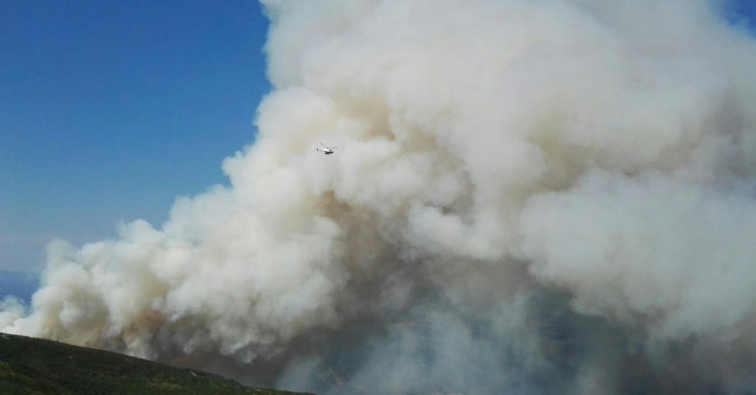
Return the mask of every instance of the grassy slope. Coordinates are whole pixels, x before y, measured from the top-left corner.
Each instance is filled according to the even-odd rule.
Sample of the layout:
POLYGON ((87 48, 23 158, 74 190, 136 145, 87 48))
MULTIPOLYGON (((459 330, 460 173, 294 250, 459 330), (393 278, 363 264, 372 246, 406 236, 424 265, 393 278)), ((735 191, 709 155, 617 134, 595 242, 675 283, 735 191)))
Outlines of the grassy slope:
POLYGON ((68 345, 46 340, 4 334, 0 333, 0 394, 29 395, 45 394, 68 395, 103 394, 120 394, 161 395, 165 394, 274 395, 295 394, 290 392, 245 387, 234 381, 215 375, 184 369, 180 369, 140 359, 104 351, 68 345))

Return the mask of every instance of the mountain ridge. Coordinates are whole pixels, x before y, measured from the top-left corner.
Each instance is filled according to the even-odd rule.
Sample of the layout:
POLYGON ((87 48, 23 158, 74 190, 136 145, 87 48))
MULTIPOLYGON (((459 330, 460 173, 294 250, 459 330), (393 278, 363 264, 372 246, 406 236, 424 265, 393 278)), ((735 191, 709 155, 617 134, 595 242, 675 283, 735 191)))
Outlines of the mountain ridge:
POLYGON ((217 375, 190 369, 183 369, 107 351, 75 346, 43 339, 0 333, 0 394, 29 395, 79 395, 120 394, 167 395, 177 394, 262 395, 307 395, 302 393, 247 387, 235 381, 217 375))

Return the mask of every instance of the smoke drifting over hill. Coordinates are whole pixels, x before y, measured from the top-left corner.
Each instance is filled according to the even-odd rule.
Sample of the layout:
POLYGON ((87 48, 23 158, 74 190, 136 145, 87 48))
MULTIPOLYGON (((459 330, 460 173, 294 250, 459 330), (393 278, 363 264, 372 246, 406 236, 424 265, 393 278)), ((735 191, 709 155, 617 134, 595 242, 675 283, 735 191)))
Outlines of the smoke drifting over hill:
POLYGON ((119 238, 75 247, 59 240, 50 244, 47 271, 28 311, 8 300, 0 313, 1 331, 43 337, 215 370, 254 382, 323 393, 552 393, 557 394, 734 393, 756 389, 756 113, 756 40, 728 24, 716 4, 702 0, 577 0, 305 1, 265 0, 272 25, 266 49, 273 92, 259 105, 257 143, 223 162, 232 186, 213 188, 193 198, 178 198, 167 222, 158 229, 141 220, 122 227, 119 238), (341 147, 330 157, 315 153, 310 147, 320 142, 341 147))

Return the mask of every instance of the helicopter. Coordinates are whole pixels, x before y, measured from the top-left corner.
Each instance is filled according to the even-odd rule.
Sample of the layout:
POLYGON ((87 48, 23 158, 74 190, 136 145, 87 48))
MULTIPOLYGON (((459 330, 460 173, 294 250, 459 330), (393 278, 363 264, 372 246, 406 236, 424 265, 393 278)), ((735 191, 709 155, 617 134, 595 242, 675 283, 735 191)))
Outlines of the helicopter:
POLYGON ((313 146, 313 148, 315 151, 322 152, 326 155, 329 155, 334 153, 333 149, 337 148, 339 147, 329 147, 322 143, 322 142, 319 144, 323 145, 324 149, 322 148, 317 147, 313 146))

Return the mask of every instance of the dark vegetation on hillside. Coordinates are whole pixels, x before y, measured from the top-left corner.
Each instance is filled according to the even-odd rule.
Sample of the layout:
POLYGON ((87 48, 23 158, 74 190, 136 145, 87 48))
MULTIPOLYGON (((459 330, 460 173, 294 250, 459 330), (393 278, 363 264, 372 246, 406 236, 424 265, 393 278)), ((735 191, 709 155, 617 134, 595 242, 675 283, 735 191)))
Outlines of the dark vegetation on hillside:
POLYGON ((192 370, 176 368, 115 353, 64 344, 52 341, 0 333, 0 394, 27 395, 53 394, 58 395, 130 394, 151 395, 187 394, 240 395, 283 395, 296 393, 246 387, 236 382, 219 376, 192 370))

